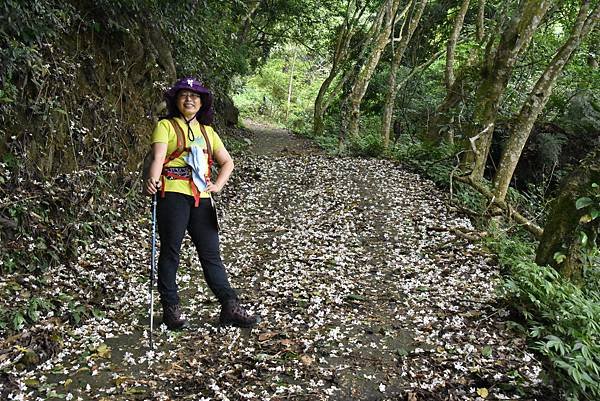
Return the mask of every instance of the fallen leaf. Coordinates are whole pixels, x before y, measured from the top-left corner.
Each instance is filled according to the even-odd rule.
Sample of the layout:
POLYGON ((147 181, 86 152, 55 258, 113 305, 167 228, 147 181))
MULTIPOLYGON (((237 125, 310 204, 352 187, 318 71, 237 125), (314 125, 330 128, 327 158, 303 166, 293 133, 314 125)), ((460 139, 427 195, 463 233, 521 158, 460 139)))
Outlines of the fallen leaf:
POLYGON ((310 357, 306 355, 302 355, 300 358, 301 362, 305 365, 309 366, 313 363, 313 359, 310 357))
POLYGON ((258 336, 258 340, 261 342, 267 341, 268 340, 278 335, 278 333, 272 332, 268 332, 266 333, 262 333, 258 336))

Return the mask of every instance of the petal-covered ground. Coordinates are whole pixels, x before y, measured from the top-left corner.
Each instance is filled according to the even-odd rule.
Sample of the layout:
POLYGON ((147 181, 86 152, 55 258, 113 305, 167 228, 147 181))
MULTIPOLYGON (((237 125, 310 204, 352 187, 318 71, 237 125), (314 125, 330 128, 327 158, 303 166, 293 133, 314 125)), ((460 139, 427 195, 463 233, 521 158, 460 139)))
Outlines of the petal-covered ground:
POLYGON ((553 390, 545 384, 541 363, 527 350, 525 340, 509 328, 508 313, 494 292, 501 276, 491 257, 459 233, 473 230, 468 219, 454 212, 435 185, 389 161, 329 157, 313 152, 281 152, 270 151, 236 158, 236 174, 218 201, 221 217, 221 244, 230 279, 247 307, 263 319, 255 329, 222 328, 217 325, 219 307, 202 278, 201 268, 189 241, 185 240, 179 279, 184 310, 192 325, 190 330, 175 333, 166 331, 155 302, 154 352, 148 350, 148 271, 150 247, 149 208, 140 219, 122 222, 112 238, 88 244, 77 265, 57 270, 55 286, 66 285, 74 274, 104 283, 100 301, 106 311, 70 330, 48 315, 44 324, 29 329, 34 337, 59 337, 60 350, 34 368, 14 360, 15 351, 0 354, 2 393, 7 399, 126 400, 399 400, 554 399, 553 390))

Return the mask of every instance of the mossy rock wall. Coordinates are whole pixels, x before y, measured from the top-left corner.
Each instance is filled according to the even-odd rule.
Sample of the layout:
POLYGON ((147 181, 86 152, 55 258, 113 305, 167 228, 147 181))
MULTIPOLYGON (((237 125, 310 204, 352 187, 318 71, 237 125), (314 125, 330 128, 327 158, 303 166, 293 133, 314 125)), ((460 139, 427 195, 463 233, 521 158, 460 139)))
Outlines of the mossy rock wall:
POLYGON ((102 30, 84 29, 74 24, 69 31, 49 42, 41 43, 38 48, 38 57, 31 70, 12 77, 22 94, 10 107, 3 109, 6 124, 2 132, 4 139, 0 157, 10 163, 27 163, 24 174, 47 177, 105 162, 116 163, 125 170, 134 169, 147 148, 151 128, 158 111, 164 86, 175 78, 174 66, 159 62, 159 53, 153 44, 161 31, 153 32, 154 42, 148 41, 144 26, 134 22, 128 30, 102 30))
MULTIPOLYGON (((7 14, 0 18, 9 28, 0 32, 0 43, 4 49, 0 55, 3 66, 0 70, 0 159, 14 173, 13 178, 50 178, 59 174, 93 167, 102 163, 116 164, 122 172, 136 170, 148 148, 152 126, 164 112, 163 91, 178 77, 171 49, 175 40, 161 29, 161 15, 139 8, 136 13, 122 11, 119 7, 134 6, 141 2, 76 1, 64 2, 42 0, 34 11, 24 2, 14 1, 0 7, 7 14), (36 13, 43 13, 38 19, 36 13)), ((229 125, 237 123, 237 111, 225 94, 217 94, 216 104, 223 118, 217 119, 229 125)), ((211 80, 203 79, 209 86, 211 80)))

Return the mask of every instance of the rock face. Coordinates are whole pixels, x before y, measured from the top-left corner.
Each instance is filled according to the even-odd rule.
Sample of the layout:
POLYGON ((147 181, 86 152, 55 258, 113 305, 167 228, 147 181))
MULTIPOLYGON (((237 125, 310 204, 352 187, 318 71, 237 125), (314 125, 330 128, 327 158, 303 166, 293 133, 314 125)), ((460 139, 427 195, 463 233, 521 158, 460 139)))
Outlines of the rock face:
MULTIPOLYGON (((12 103, 5 105, 0 112, 3 129, 0 133, 3 137, 0 159, 14 159, 16 163, 30 166, 23 174, 29 177, 50 177, 107 162, 119 165, 123 172, 136 168, 147 148, 156 104, 160 102, 164 83, 174 81, 175 69, 168 43, 160 29, 151 33, 140 21, 128 20, 128 29, 99 28, 69 20, 55 36, 48 36, 30 61, 31 68, 14 68, 7 82, 21 92, 12 103)), ((74 16, 89 13, 99 20, 106 18, 99 9, 87 10, 84 2, 79 10, 71 10, 74 16)), ((26 46, 26 41, 14 42, 15 51, 26 46)))
POLYGON ((217 116, 217 120, 223 123, 226 127, 231 127, 238 125, 239 111, 235 106, 232 99, 226 94, 217 92, 215 95, 215 109, 217 116))
POLYGON ((570 103, 565 114, 561 119, 561 123, 570 134, 574 134, 578 133, 585 134, 600 135, 600 97, 598 94, 584 93, 573 98, 570 103))

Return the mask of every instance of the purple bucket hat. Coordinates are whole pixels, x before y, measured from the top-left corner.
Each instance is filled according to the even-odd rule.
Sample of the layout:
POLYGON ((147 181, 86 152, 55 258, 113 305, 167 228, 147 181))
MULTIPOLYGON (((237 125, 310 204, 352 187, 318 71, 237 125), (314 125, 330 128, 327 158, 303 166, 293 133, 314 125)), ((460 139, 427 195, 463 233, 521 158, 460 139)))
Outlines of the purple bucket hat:
POLYGON ((202 125, 211 125, 213 120, 213 97, 211 92, 198 80, 192 77, 186 77, 177 81, 171 88, 166 91, 164 95, 167 105, 169 116, 180 116, 181 114, 177 107, 176 101, 177 93, 181 90, 188 90, 199 94, 202 104, 201 109, 196 113, 196 118, 202 125))

